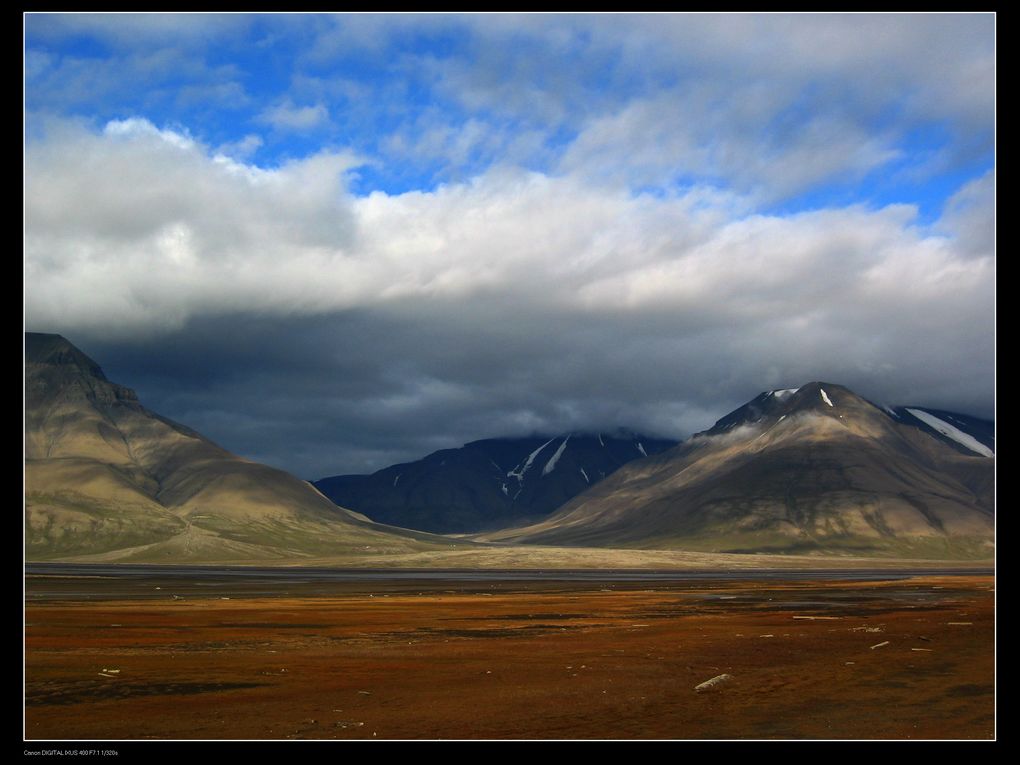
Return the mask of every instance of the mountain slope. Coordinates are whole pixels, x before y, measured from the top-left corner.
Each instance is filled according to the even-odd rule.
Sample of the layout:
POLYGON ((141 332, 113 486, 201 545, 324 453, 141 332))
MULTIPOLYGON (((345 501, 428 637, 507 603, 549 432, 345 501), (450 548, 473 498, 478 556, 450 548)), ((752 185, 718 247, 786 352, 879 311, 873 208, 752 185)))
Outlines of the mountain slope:
POLYGON ((35 560, 97 555, 112 559, 176 562, 183 560, 258 560, 341 554, 355 550, 407 552, 437 545, 426 535, 381 527, 330 502, 310 485, 282 471, 235 456, 191 430, 144 408, 131 390, 109 381, 95 362, 59 335, 27 333, 25 376, 25 556, 35 560))
POLYGON ((794 390, 766 392, 718 421, 715 426, 665 453, 629 464, 540 523, 480 536, 485 539, 520 543, 686 549, 725 552, 825 553, 925 557, 990 557, 993 549, 994 459, 950 443, 921 422, 904 422, 905 417, 886 411, 838 385, 815 382, 794 390))
POLYGON ((441 450, 415 462, 391 466, 371 475, 336 476, 315 481, 315 486, 337 504, 357 510, 379 522, 442 533, 467 532, 504 527, 542 518, 628 462, 675 446, 677 442, 621 432, 614 434, 575 434, 552 437, 489 439, 472 442, 458 449, 441 450))

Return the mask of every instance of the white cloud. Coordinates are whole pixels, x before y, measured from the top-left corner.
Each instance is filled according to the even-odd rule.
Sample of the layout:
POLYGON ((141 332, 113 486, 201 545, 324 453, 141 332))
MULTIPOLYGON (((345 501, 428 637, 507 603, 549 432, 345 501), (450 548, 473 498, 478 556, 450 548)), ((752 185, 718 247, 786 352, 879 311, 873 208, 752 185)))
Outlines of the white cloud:
POLYGON ((343 185, 343 173, 360 163, 352 154, 323 153, 267 171, 219 156, 210 157, 207 149, 184 134, 134 119, 109 123, 101 136, 67 126, 62 133, 26 146, 26 266, 30 279, 25 302, 28 315, 44 322, 81 322, 82 326, 107 327, 120 333, 174 327, 192 315, 261 306, 280 311, 300 310, 307 305, 334 305, 331 291, 314 277, 317 270, 345 270, 345 255, 354 227, 343 185))
POLYGON ((259 121, 266 123, 278 129, 301 131, 313 129, 329 121, 329 113, 327 107, 321 103, 307 106, 297 106, 289 101, 285 101, 262 111, 258 117, 259 121))
POLYGON ((126 138, 138 137, 145 138, 157 138, 177 148, 187 151, 197 148, 195 142, 188 134, 186 130, 178 131, 166 129, 160 130, 147 120, 139 118, 131 118, 123 120, 112 120, 106 124, 103 131, 105 135, 126 138))
POLYGON ((508 326, 507 342, 525 316, 572 332, 587 322, 645 340, 649 355, 717 332, 735 338, 730 354, 750 343, 745 361, 800 356, 809 348, 830 360, 842 358, 848 346, 868 347, 860 363, 896 362, 927 325, 968 344, 988 330, 994 255, 974 256, 970 220, 987 220, 989 176, 962 189, 948 208, 946 222, 961 238, 934 234, 917 225, 912 207, 830 209, 784 217, 749 214, 741 198, 702 188, 663 198, 585 184, 580 179, 504 170, 426 192, 351 198, 343 190, 343 175, 359 162, 353 155, 325 153, 269 170, 217 155, 184 134, 135 119, 110 123, 100 136, 74 127, 28 145, 26 161, 26 311, 30 325, 85 327, 123 334, 174 329, 192 317, 256 311, 284 316, 359 309, 442 324, 470 315, 480 336, 508 326))
POLYGON ((778 89, 765 92, 757 85, 735 87, 731 82, 699 83, 688 89, 677 89, 647 100, 635 101, 617 113, 601 116, 587 124, 565 152, 560 163, 561 170, 627 187, 668 184, 679 178, 711 178, 765 202, 774 202, 833 180, 855 180, 901 156, 891 137, 879 135, 846 117, 821 114, 779 125, 772 124, 797 96, 778 89))
POLYGON ((941 222, 941 228, 951 236, 956 238, 962 252, 976 256, 986 257, 994 255, 995 237, 995 174, 993 169, 980 177, 967 183, 952 196, 946 203, 941 222))
POLYGON ((238 141, 230 142, 217 147, 216 154, 242 161, 249 159, 263 144, 262 138, 255 134, 248 134, 238 141))

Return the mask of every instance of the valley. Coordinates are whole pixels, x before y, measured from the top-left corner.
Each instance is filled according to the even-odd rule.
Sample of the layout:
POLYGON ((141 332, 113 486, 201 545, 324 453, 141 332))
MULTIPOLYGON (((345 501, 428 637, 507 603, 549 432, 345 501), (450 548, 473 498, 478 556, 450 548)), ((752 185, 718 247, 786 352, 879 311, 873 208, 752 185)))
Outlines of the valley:
POLYGON ((206 570, 184 580, 149 571, 133 577, 103 575, 87 584, 75 576, 30 576, 26 584, 26 739, 813 739, 988 739, 994 737, 994 580, 985 573, 922 572, 787 576, 757 572, 719 576, 614 579, 611 571, 598 581, 490 577, 471 581, 429 576, 321 578, 296 576, 260 579, 256 591, 236 577, 227 582, 206 570))

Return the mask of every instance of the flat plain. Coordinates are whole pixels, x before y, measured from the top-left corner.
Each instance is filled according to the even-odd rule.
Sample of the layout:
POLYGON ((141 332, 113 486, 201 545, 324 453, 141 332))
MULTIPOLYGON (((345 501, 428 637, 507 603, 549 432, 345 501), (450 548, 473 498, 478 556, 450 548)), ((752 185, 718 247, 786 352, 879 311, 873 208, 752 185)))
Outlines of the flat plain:
POLYGON ((905 571, 673 573, 568 572, 481 576, 376 572, 370 576, 223 576, 210 568, 187 577, 142 569, 129 576, 31 572, 26 576, 25 637, 25 736, 27 740, 246 739, 988 739, 995 737, 994 577, 987 572, 905 571))

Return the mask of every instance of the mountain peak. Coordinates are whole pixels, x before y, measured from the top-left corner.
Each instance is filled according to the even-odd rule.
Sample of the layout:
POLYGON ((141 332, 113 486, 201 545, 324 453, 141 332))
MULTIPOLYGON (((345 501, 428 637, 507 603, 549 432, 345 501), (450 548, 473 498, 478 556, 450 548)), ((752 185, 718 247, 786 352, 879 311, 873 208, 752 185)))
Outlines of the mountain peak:
POLYGON ((107 379, 97 363, 81 351, 64 337, 58 334, 25 332, 25 359, 27 363, 42 364, 57 366, 71 366, 76 367, 86 374, 103 380, 107 379))
POLYGON ((797 388, 779 389, 764 391, 752 400, 721 418, 705 434, 717 435, 739 426, 758 423, 764 420, 776 420, 796 413, 811 412, 843 419, 851 412, 858 415, 864 412, 878 412, 879 408, 842 385, 820 381, 812 381, 797 388))
POLYGON ((139 406, 137 394, 131 389, 109 381, 98 364, 61 335, 42 333, 25 333, 25 351, 26 399, 30 408, 61 399, 75 399, 80 397, 101 406, 121 404, 135 407, 139 406))

